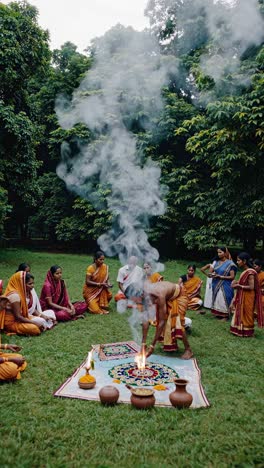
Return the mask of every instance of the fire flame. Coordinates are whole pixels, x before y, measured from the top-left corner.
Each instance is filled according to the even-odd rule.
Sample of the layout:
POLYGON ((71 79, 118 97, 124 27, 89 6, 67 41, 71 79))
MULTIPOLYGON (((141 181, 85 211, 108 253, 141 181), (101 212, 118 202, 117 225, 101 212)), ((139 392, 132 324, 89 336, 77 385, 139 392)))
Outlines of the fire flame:
POLYGON ((145 350, 143 349, 142 353, 137 354, 135 358, 135 362, 136 362, 138 368, 141 372, 145 370, 146 358, 145 350))
POLYGON ((88 354, 86 362, 85 367, 88 371, 91 367, 91 363, 93 352, 94 351, 92 347, 92 349, 89 353, 88 351, 88 354))

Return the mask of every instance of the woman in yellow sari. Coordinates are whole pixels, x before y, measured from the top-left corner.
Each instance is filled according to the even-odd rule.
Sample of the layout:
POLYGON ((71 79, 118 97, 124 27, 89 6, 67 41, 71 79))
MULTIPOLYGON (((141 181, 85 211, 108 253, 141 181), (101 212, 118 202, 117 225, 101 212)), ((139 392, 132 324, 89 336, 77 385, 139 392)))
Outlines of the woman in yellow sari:
POLYGON ((256 258, 253 262, 253 266, 256 272, 257 272, 260 289, 262 302, 262 309, 264 315, 264 271, 262 270, 263 266, 263 262, 261 260, 257 259, 256 258))
POLYGON ((254 319, 257 318, 258 326, 263 329, 264 325, 264 314, 262 309, 261 296, 258 279, 256 271, 252 267, 249 253, 243 252, 237 256, 237 265, 244 270, 243 271, 238 281, 233 280, 231 285, 236 291, 236 295, 234 301, 234 313, 231 324, 230 332, 240 337, 254 337, 254 319))
POLYGON ((179 286, 183 284, 188 296, 188 309, 193 310, 198 310, 202 306, 203 302, 200 293, 203 281, 199 277, 195 276, 196 266, 194 265, 189 265, 187 269, 187 274, 180 277, 178 282, 179 286))
POLYGON ((29 319, 27 300, 27 283, 31 278, 31 274, 21 271, 14 273, 10 279, 4 294, 9 300, 9 301, 5 309, 0 312, 0 329, 12 334, 38 336, 41 333, 40 328, 29 319))
POLYGON ((87 304, 88 309, 90 313, 95 314, 104 315, 109 313, 109 303, 112 297, 112 293, 108 290, 113 286, 109 282, 109 275, 108 266, 104 263, 105 257, 103 251, 99 251, 95 253, 94 259, 94 263, 87 268, 86 275, 86 279, 85 284, 83 288, 83 296, 87 304))

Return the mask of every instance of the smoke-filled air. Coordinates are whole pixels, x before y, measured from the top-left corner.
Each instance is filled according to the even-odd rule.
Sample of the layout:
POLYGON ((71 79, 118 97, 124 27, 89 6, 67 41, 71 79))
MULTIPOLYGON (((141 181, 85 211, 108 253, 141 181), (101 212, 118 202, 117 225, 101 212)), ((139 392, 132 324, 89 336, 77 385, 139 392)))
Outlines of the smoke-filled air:
MULTIPOLYGON (((150 218, 164 214, 166 207, 165 200, 166 188, 160 185, 161 170, 157 164, 145 156, 138 143, 140 129, 145 132, 152 130, 163 109, 162 89, 168 82, 170 76, 177 80, 177 58, 160 52, 160 45, 156 40, 152 29, 140 33, 120 25, 108 31, 102 38, 94 40, 93 57, 93 65, 75 92, 71 101, 61 96, 57 100, 56 110, 60 124, 64 129, 69 129, 78 123, 84 123, 92 133, 89 144, 78 144, 78 154, 72 155, 69 147, 65 142, 62 146, 62 160, 56 172, 66 183, 68 188, 91 202, 98 211, 103 208, 98 196, 98 186, 105 190, 107 207, 112 216, 112 228, 98 238, 99 247, 109 256, 118 255, 123 264, 131 254, 141 259, 145 258, 157 264, 159 257, 158 251, 149 244, 147 233, 150 218), (136 124, 136 132, 132 132, 136 124)), ((164 0, 164 16, 176 25, 174 34, 163 42, 174 41, 176 33, 179 53, 188 53, 198 45, 204 34, 212 38, 210 47, 205 49, 200 58, 200 65, 203 72, 213 78, 215 85, 211 95, 207 90, 204 96, 199 95, 197 89, 193 89, 193 98, 203 99, 208 102, 217 90, 218 83, 228 71, 232 72, 239 68, 241 56, 250 45, 259 44, 263 37, 263 22, 259 12, 257 0, 243 0, 237 1, 187 0, 183 2, 164 0), (193 28, 193 24, 198 24, 198 31, 193 28)), ((246 70, 237 74, 237 84, 233 78, 232 87, 250 82, 250 71, 246 70)), ((162 2, 158 1, 156 14, 159 15, 162 2)), ((155 0, 148 3, 155 11, 155 0)))
POLYGON ((108 189, 107 206, 113 216, 113 227, 98 239, 98 243, 103 251, 110 256, 118 255, 123 264, 130 255, 135 255, 140 259, 147 258, 151 261, 158 262, 159 252, 150 245, 146 231, 150 217, 164 214, 166 208, 163 197, 166 189, 160 185, 160 167, 150 159, 145 159, 137 147, 137 141, 129 127, 133 124, 134 113, 140 114, 140 122, 136 123, 145 131, 149 129, 154 116, 158 116, 163 106, 161 91, 168 78, 168 73, 172 71, 172 62, 167 58, 160 55, 157 45, 148 33, 139 33, 130 28, 119 27, 118 43, 111 30, 97 42, 94 65, 75 92, 71 103, 60 97, 57 102, 57 113, 61 126, 67 129, 80 122, 85 123, 95 136, 89 145, 79 147, 79 155, 72 160, 67 144, 62 146, 62 161, 57 170, 58 175, 64 180, 69 188, 92 202, 98 210, 101 206, 95 194, 95 188, 98 183, 103 187, 108 189))

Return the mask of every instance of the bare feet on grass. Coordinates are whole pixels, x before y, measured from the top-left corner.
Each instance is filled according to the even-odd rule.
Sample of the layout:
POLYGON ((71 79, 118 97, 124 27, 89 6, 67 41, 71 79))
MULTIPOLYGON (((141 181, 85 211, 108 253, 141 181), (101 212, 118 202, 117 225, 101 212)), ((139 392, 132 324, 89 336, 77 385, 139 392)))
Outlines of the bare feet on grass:
POLYGON ((192 358, 193 357, 193 353, 191 349, 186 349, 188 350, 184 350, 186 351, 182 354, 181 359, 188 360, 192 358))

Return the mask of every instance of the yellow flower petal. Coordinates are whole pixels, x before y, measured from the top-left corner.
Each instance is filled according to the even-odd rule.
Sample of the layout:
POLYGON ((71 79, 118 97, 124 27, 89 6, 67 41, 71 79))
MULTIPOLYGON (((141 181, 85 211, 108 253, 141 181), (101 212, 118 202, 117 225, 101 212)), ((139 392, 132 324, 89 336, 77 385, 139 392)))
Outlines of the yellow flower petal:
POLYGON ((155 385, 153 388, 154 390, 161 391, 167 390, 167 387, 165 385, 161 384, 159 385, 155 385))

